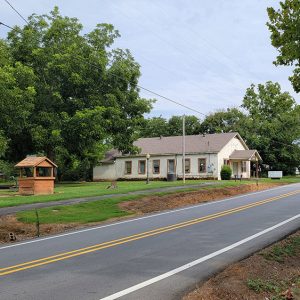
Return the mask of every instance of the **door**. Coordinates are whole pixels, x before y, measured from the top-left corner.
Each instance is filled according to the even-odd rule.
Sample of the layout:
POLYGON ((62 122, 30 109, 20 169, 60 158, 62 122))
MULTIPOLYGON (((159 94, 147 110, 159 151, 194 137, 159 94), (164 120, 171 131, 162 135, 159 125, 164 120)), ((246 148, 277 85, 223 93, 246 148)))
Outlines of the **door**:
POLYGON ((175 160, 173 159, 169 159, 168 162, 168 174, 175 174, 175 160))
POLYGON ((234 175, 238 176, 238 162, 233 162, 233 176, 236 176, 234 175))

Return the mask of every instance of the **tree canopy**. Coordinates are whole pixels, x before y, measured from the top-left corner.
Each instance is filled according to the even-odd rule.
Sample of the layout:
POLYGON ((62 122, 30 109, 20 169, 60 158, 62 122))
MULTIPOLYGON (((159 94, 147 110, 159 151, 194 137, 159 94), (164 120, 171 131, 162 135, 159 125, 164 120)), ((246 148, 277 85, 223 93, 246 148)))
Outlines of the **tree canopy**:
POLYGON ((300 17, 299 19, 300 11, 300 4, 299 0, 286 0, 281 2, 280 3, 280 8, 276 10, 272 7, 268 8, 269 21, 267 25, 271 33, 271 40, 274 47, 278 49, 279 53, 274 63, 277 65, 287 65, 289 66, 294 65, 293 75, 289 78, 296 92, 300 92, 300 17))
POLYGON ((263 159, 263 165, 267 165, 274 170, 282 170, 287 174, 294 173, 296 167, 300 166, 300 149, 297 143, 300 136, 300 107, 288 92, 282 92, 279 83, 268 82, 265 84, 251 85, 246 91, 242 104, 240 108, 234 108, 216 112, 207 116, 201 125, 201 131, 205 133, 211 133, 230 132, 232 131, 239 132, 250 148, 258 150, 263 159))
POLYGON ((246 111, 247 117, 241 125, 244 137, 250 147, 259 151, 264 160, 264 164, 270 165, 272 169, 282 170, 286 173, 294 173, 295 167, 299 167, 300 163, 300 147, 294 143, 300 138, 300 107, 288 92, 282 92, 279 83, 268 82, 264 85, 259 83, 257 87, 253 84, 247 89, 242 106, 246 111))
MULTIPOLYGON (((161 117, 156 117, 150 118, 145 120, 144 126, 142 127, 139 135, 142 137, 148 137, 171 136, 177 136, 182 135, 183 129, 182 116, 173 116, 168 120, 160 116, 161 117)), ((185 130, 187 135, 199 134, 200 130, 200 123, 199 119, 195 116, 191 115, 187 115, 185 118, 185 130)))
POLYGON ((125 152, 135 151, 132 144, 136 137, 137 130, 144 121, 143 114, 151 110, 151 102, 140 97, 137 85, 140 74, 139 65, 128 50, 113 48, 114 40, 120 36, 111 24, 97 24, 95 29, 88 33, 82 34, 83 27, 77 19, 62 16, 57 7, 47 15, 32 15, 24 28, 16 27, 9 32, 7 39, 0 41, 0 124, 1 134, 7 146, 6 159, 16 162, 27 154, 42 152, 58 163, 64 175, 73 170, 85 177, 88 171, 103 154, 108 147, 115 147, 125 152))

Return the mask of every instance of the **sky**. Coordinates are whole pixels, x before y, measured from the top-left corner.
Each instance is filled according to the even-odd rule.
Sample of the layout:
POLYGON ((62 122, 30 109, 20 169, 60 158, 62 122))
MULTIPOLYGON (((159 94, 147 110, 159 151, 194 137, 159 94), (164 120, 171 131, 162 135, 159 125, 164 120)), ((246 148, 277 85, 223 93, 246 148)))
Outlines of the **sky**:
MULTIPOLYGON (((271 45, 270 34, 266 25, 268 18, 266 8, 271 6, 277 8, 279 1, 269 0, 216 0, 212 1, 204 0, 83 0, 9 0, 12 5, 26 18, 33 13, 40 14, 48 13, 54 6, 58 6, 62 14, 71 17, 77 17, 84 26, 84 33, 91 31, 97 23, 112 23, 122 36, 115 42, 115 47, 128 48, 140 65, 142 75, 138 84, 146 88, 201 112, 205 115, 218 110, 241 105, 246 90, 252 83, 257 84, 269 81, 279 82, 283 91, 289 91, 300 104, 299 97, 293 90, 288 78, 291 74, 291 69, 287 67, 276 67, 273 63, 278 51, 271 45)), ((173 115, 194 114, 193 112, 158 97, 146 91, 141 91, 141 96, 146 98, 157 99, 150 116, 161 116, 167 118, 173 115)), ((25 23, 9 6, 4 0, 0 0, 0 21, 11 26, 17 25, 21 26, 25 23)), ((6 27, 0 26, 0 38, 6 38, 7 31, 6 27)), ((204 115, 195 114, 202 120, 204 115)))

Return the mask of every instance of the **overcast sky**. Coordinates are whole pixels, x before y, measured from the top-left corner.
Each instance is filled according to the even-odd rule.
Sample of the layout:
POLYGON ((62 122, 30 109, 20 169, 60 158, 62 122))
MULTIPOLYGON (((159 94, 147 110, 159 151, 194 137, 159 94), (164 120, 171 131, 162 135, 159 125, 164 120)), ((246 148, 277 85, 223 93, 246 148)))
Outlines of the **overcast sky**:
MULTIPOLYGON (((294 93, 288 78, 292 70, 286 67, 275 67, 272 63, 276 56, 276 49, 271 46, 269 34, 266 24, 268 19, 266 10, 268 6, 278 7, 278 1, 270 0, 217 0, 211 1, 200 0, 67 0, 9 0, 25 18, 34 13, 41 14, 49 12, 56 4, 59 8, 62 14, 72 17, 77 17, 84 26, 85 33, 92 30, 97 23, 112 23, 120 32, 121 36, 116 43, 117 47, 128 48, 141 66, 142 75, 140 79, 140 85, 200 111, 206 114, 215 110, 240 105, 246 89, 252 83, 264 83, 269 80, 280 82, 283 90, 290 91, 299 104, 299 96, 294 93)), ((158 98, 151 115, 167 117, 172 115, 189 114, 193 113, 176 105, 158 98)), ((4 0, 0 0, 0 21, 9 25, 24 25, 24 21, 7 5, 4 0)), ((7 33, 6 27, 0 26, 0 37, 5 38, 7 33)), ((147 98, 154 98, 151 94, 141 91, 142 95, 147 98)))

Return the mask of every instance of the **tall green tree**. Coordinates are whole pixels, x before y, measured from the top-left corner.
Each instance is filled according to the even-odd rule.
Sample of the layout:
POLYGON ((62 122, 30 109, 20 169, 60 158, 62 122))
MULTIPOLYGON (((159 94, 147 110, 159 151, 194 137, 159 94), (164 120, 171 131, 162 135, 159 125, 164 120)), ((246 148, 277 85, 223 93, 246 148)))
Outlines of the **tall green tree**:
POLYGON ((299 19, 300 11, 300 0, 286 0, 281 2, 280 3, 280 8, 277 10, 271 7, 267 9, 268 14, 269 18, 267 25, 271 33, 271 40, 272 44, 279 52, 274 65, 281 65, 294 66, 293 73, 289 78, 296 92, 300 92, 300 17, 299 19))
MULTIPOLYGON (((182 135, 183 131, 183 116, 173 116, 168 120, 160 116, 161 117, 156 117, 150 118, 145 120, 145 122, 141 128, 140 135, 142 137, 149 137, 170 136, 177 136, 182 135)), ((187 135, 199 134, 200 128, 200 123, 199 119, 195 116, 191 115, 187 115, 185 118, 185 130, 187 135)))
MULTIPOLYGON (((172 116, 168 121, 168 135, 173 136, 175 136, 182 135, 182 131, 183 121, 182 116, 172 116)), ((195 116, 191 115, 187 115, 186 117, 185 115, 185 131, 187 135, 190 135, 199 134, 200 128, 200 123, 199 119, 195 116)))
POLYGON ((151 110, 151 102, 140 97, 137 85, 140 74, 139 65, 128 50, 113 48, 114 40, 120 36, 111 24, 98 24, 90 33, 82 34, 83 27, 76 18, 63 17, 56 6, 48 15, 31 15, 28 25, 22 28, 16 27, 8 34, 7 40, 0 45, 0 50, 8 54, 5 59, 0 59, 0 96, 1 100, 0 113, 0 127, 9 141, 8 159, 17 160, 29 153, 43 152, 58 163, 63 173, 80 168, 85 178, 87 170, 98 161, 107 147, 115 147, 125 152, 135 151, 132 145, 137 130, 144 121, 143 114, 151 110))
POLYGON ((140 135, 140 137, 152 137, 167 136, 168 134, 168 124, 166 119, 160 116, 161 117, 156 117, 150 118, 145 120, 145 122, 141 128, 140 135))
POLYGON ((237 108, 229 108, 226 110, 222 110, 212 113, 205 118, 201 124, 200 128, 200 132, 205 133, 213 133, 232 132, 238 131, 243 136, 243 127, 242 125, 245 120, 246 116, 244 112, 237 108))
POLYGON ((250 147, 259 151, 264 161, 264 164, 268 164, 272 169, 282 170, 287 174, 294 173, 296 167, 300 166, 300 147, 295 143, 299 140, 300 134, 300 107, 288 92, 282 92, 279 83, 268 82, 264 85, 260 83, 257 87, 253 84, 247 89, 242 106, 246 111, 247 117, 241 125, 244 137, 250 147))

